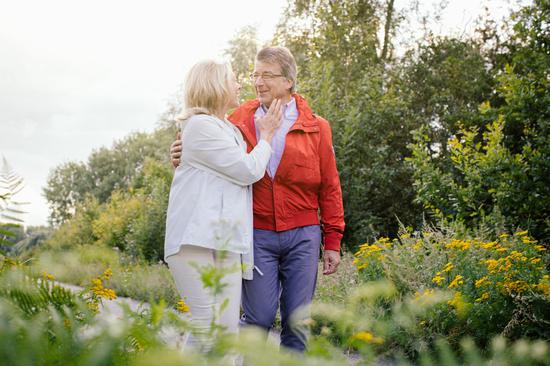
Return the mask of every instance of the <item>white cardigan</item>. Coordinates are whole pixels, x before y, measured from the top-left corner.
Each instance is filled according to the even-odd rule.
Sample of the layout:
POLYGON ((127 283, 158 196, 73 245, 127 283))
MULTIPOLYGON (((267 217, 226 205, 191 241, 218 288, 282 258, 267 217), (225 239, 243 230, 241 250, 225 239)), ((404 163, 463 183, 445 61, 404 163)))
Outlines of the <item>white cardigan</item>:
POLYGON ((252 184, 263 177, 271 154, 271 145, 262 139, 250 153, 246 153, 246 145, 240 132, 232 123, 209 115, 195 115, 182 124, 182 154, 181 163, 175 171, 171 187, 167 215, 165 243, 165 258, 178 252, 181 245, 194 245, 219 250, 226 250, 242 254, 245 267, 243 278, 251 280, 253 265, 253 235, 252 184))

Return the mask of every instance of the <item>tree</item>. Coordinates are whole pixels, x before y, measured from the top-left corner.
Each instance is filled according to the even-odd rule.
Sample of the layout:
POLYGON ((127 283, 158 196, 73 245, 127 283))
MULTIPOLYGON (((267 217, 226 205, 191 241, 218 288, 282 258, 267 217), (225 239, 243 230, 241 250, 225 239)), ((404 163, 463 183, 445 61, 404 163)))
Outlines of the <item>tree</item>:
POLYGON ((333 131, 333 140, 343 191, 346 227, 344 238, 345 245, 352 247, 378 236, 396 234, 398 227, 397 217, 407 222, 417 222, 420 212, 414 201, 410 168, 403 162, 408 153, 407 146, 411 140, 410 131, 418 127, 416 119, 410 117, 407 100, 401 93, 405 88, 393 52, 395 31, 403 18, 402 12, 395 9, 393 1, 382 2, 370 0, 327 1, 292 1, 288 7, 275 35, 275 42, 286 45, 295 55, 299 68, 298 83, 299 91, 306 96, 315 112, 330 121, 333 131))
POLYGON ((548 78, 550 45, 548 41, 550 36, 547 24, 550 14, 549 1, 536 1, 511 16, 512 32, 504 42, 503 52, 496 59, 503 63, 496 65, 495 96, 480 105, 478 114, 471 112, 471 117, 462 124, 470 127, 454 130, 447 126, 450 146, 436 150, 429 148, 436 142, 435 138, 421 132, 413 149, 413 163, 418 200, 438 215, 448 218, 463 221, 471 227, 487 222, 496 223, 511 231, 519 227, 527 229, 538 239, 547 242, 550 238, 550 139, 550 82, 548 78))
POLYGON ((234 72, 242 88, 241 91, 241 100, 247 100, 255 97, 254 88, 248 76, 252 73, 255 56, 258 51, 257 30, 254 26, 249 25, 242 28, 237 32, 229 42, 229 46, 224 52, 225 55, 229 57, 234 72))
POLYGON ((168 147, 174 138, 175 132, 173 127, 160 128, 151 134, 141 133, 134 133, 117 142, 110 148, 103 147, 93 152, 86 163, 69 162, 57 167, 50 173, 47 184, 43 191, 50 207, 50 220, 52 224, 57 226, 70 218, 74 215, 76 205, 83 202, 89 194, 101 203, 106 202, 114 191, 127 189, 132 179, 138 175, 142 169, 145 159, 149 157, 168 165, 168 147))

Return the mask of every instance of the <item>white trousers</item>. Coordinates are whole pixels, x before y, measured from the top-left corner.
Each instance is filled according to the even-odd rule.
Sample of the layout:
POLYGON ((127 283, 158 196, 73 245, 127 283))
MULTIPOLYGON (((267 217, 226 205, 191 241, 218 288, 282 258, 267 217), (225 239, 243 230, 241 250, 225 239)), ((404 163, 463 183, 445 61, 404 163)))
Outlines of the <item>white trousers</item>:
POLYGON ((183 245, 178 253, 170 256, 166 260, 173 276, 180 296, 190 308, 191 321, 195 329, 188 338, 186 345, 206 351, 210 350, 213 344, 212 333, 210 333, 212 323, 224 327, 228 333, 238 333, 239 316, 242 281, 241 254, 225 251, 223 252, 201 247, 189 245, 183 245), (212 288, 205 288, 198 269, 210 267, 225 273, 221 281, 225 285, 219 294, 213 294, 212 288), (228 303, 220 314, 220 308, 224 300, 228 303))

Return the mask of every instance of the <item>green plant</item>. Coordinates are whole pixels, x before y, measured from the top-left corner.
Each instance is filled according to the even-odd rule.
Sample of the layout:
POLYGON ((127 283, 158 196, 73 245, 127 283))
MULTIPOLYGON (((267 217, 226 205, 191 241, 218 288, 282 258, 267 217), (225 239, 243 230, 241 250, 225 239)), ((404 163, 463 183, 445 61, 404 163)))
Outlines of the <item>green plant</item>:
POLYGON ((429 300, 437 289, 449 292, 450 299, 436 307, 420 320, 424 331, 421 337, 428 344, 432 344, 437 335, 445 336, 451 345, 457 345, 462 336, 470 336, 481 346, 486 346, 493 336, 502 334, 512 339, 527 337, 548 339, 550 335, 547 330, 550 323, 549 305, 550 301, 550 279, 544 264, 544 247, 528 236, 526 231, 518 232, 511 236, 503 234, 496 240, 490 240, 465 234, 456 234, 447 227, 447 231, 427 229, 414 235, 404 230, 398 239, 381 238, 372 244, 363 244, 356 254, 355 262, 365 280, 387 279, 392 281, 403 296, 413 294, 419 302, 429 300))

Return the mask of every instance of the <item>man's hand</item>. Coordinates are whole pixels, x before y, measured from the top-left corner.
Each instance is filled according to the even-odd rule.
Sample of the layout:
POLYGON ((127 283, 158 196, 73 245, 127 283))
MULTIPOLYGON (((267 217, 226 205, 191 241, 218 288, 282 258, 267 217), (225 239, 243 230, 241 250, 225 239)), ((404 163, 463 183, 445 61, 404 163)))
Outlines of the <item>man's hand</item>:
POLYGON ((181 154, 182 150, 182 145, 181 134, 179 131, 176 136, 176 139, 172 144, 170 148, 170 155, 172 164, 174 168, 178 167, 180 163, 181 154))
POLYGON ((340 253, 339 251, 329 250, 325 250, 323 254, 324 265, 323 266, 323 275, 328 275, 332 274, 336 272, 339 264, 340 262, 340 253))

